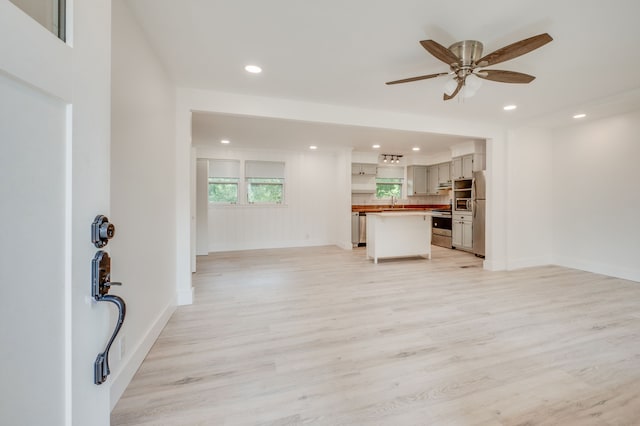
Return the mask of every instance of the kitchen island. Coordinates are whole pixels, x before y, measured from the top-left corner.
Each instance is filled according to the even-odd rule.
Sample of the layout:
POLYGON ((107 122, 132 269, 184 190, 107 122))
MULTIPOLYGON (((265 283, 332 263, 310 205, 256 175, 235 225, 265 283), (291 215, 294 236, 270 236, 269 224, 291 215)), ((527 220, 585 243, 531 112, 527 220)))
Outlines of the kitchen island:
POLYGON ((375 264, 379 258, 386 258, 420 256, 431 259, 431 242, 432 226, 431 213, 423 211, 412 211, 408 212, 384 212, 367 214, 367 228, 366 232, 367 246, 367 258, 372 258, 375 264))

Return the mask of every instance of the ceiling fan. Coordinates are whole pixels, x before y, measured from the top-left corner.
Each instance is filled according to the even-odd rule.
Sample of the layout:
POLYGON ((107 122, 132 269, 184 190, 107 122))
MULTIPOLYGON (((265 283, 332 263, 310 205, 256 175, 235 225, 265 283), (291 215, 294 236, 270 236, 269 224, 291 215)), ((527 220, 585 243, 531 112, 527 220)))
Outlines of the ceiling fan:
POLYGON ((481 42, 473 40, 464 40, 453 44, 447 48, 433 40, 423 40, 419 42, 429 53, 449 66, 451 71, 420 76, 387 82, 387 85, 403 83, 449 75, 453 76, 443 97, 444 101, 452 99, 465 87, 469 88, 475 91, 479 85, 479 80, 471 81, 476 78, 506 83, 530 83, 536 77, 526 74, 517 72, 501 70, 486 70, 482 68, 510 60, 530 52, 548 43, 553 40, 549 34, 543 33, 511 44, 482 57, 483 46, 481 42), (466 80, 470 77, 470 83, 466 80))

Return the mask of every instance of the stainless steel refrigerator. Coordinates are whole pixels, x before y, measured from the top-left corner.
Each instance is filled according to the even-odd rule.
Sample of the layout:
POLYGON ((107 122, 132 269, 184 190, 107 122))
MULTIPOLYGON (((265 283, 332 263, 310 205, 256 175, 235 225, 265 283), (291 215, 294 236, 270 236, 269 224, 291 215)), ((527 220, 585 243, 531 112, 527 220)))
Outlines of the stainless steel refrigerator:
POLYGON ((479 256, 485 257, 485 228, 486 206, 486 182, 485 171, 473 172, 473 189, 472 194, 473 200, 472 204, 473 220, 473 253, 479 256))

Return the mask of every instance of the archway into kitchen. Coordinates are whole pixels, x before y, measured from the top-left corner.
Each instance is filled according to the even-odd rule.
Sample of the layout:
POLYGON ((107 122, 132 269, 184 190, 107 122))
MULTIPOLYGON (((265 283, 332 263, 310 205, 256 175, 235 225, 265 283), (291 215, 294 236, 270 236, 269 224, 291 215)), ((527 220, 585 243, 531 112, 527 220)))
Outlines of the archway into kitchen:
MULTIPOLYGON (((444 120, 412 116, 390 117, 379 111, 366 111, 343 108, 321 108, 317 105, 292 101, 254 99, 219 93, 185 90, 178 93, 178 118, 177 122, 179 171, 178 192, 189 196, 178 209, 178 278, 181 303, 190 303, 192 296, 190 273, 195 271, 196 252, 234 250, 244 248, 290 247, 310 245, 333 244, 346 248, 351 246, 352 163, 360 157, 365 146, 372 150, 372 132, 395 134, 405 133, 425 137, 435 134, 444 138, 451 157, 468 154, 480 144, 484 145, 487 177, 486 244, 484 268, 499 270, 504 263, 501 258, 504 253, 504 229, 496 214, 503 202, 504 168, 504 132, 483 123, 448 123, 444 120), (288 204, 271 209, 269 213, 248 204, 219 209, 212 216, 206 203, 197 203, 198 161, 200 156, 200 182, 207 176, 203 160, 238 160, 243 171, 246 161, 277 161, 284 157, 286 166, 285 185, 296 182, 294 198, 288 197, 288 203, 292 203, 299 197, 305 207, 294 213, 288 204), (251 233, 261 229, 257 221, 275 221, 275 228, 293 225, 298 230, 276 241, 261 237, 251 240, 251 233), (244 240, 216 241, 209 240, 221 234, 216 231, 228 232, 233 228, 242 230, 244 240), (346 143, 338 134, 344 132, 352 137, 359 131, 370 134, 360 141, 360 149, 354 142, 346 143), (311 222, 323 231, 321 237, 305 231, 305 213, 310 213, 311 222), (223 136, 216 129, 236 130, 251 138, 231 140, 231 136, 223 136), (285 141, 273 129, 282 129, 290 125, 295 136, 285 141), (202 217, 206 209, 207 224, 198 223, 197 216, 202 217), (482 136, 457 136, 461 133, 482 136), (221 140, 229 140, 230 144, 222 144, 221 140), (317 146, 317 150, 309 150, 311 145, 317 146), (309 199, 309 192, 318 195, 309 199), (246 223, 247 217, 254 222, 246 223), (282 213, 288 209, 289 216, 282 213)), ((442 163, 446 154, 431 152, 432 157, 442 163)), ((405 162, 420 155, 403 157, 405 162)), ((200 194, 205 193, 201 185, 200 194)))

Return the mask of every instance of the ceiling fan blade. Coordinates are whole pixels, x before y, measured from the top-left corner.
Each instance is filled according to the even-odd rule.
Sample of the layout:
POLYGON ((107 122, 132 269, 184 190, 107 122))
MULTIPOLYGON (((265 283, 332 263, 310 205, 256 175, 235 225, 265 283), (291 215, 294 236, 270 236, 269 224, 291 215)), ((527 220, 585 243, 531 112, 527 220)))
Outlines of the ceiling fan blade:
POLYGON ((388 85, 403 83, 421 80, 433 78, 441 76, 448 75, 449 73, 444 72, 446 73, 441 73, 425 75, 421 76, 403 79, 389 82, 384 83, 388 85))
POLYGON ((478 77, 488 80, 506 83, 529 83, 535 79, 535 76, 517 72, 500 70, 483 70, 474 74, 478 77))
POLYGON ((464 80, 459 78, 457 87, 451 95, 449 95, 446 93, 444 93, 443 98, 444 101, 449 100, 454 98, 460 91, 464 84, 464 80))
POLYGON ((548 43, 553 40, 549 34, 543 33, 514 43, 497 50, 479 59, 476 63, 486 62, 488 66, 503 62, 518 57, 536 49, 548 43))
POLYGON ((443 62, 449 65, 454 64, 459 62, 459 58, 452 52, 447 48, 438 43, 433 40, 423 40, 419 43, 432 55, 443 62))

